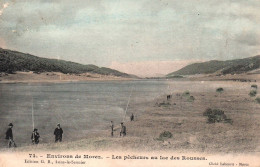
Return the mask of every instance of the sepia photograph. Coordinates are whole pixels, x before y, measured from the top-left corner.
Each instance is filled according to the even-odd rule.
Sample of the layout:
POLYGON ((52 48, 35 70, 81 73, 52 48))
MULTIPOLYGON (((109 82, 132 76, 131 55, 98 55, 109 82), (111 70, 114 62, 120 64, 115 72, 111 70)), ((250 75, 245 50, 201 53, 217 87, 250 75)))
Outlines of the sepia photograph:
POLYGON ((166 167, 260 167, 260 93, 258 89, 260 84, 260 1, 252 0, 100 0, 0 0, 0 167, 61 167, 104 167, 145 167, 157 166, 166 167))

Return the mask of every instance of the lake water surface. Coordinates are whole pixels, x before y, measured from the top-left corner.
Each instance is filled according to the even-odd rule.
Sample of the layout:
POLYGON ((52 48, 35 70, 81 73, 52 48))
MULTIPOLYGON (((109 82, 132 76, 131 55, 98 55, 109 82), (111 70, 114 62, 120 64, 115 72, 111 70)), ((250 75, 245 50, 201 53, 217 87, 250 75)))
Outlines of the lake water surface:
POLYGON ((122 120, 125 114, 125 109, 130 95, 131 93, 130 104, 131 105, 137 102, 143 102, 151 100, 164 93, 167 88, 167 83, 164 81, 144 81, 90 81, 80 82, 58 83, 32 83, 0 84, 0 100, 1 104, 0 108, 1 132, 1 142, 0 146, 6 146, 6 141, 4 140, 4 134, 8 124, 11 121, 14 125, 13 131, 16 140, 22 141, 28 144, 30 143, 30 135, 32 131, 32 109, 34 112, 34 126, 39 129, 41 136, 42 142, 46 142, 53 141, 53 130, 59 122, 64 130, 64 139, 76 139, 81 137, 90 131, 101 130, 106 129, 112 119, 117 124, 122 120))

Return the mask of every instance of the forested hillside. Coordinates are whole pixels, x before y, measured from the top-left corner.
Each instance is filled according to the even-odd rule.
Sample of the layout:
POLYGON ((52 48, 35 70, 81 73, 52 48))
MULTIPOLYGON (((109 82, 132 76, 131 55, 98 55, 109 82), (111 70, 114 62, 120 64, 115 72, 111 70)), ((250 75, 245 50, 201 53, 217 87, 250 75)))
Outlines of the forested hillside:
POLYGON ((60 72, 66 74, 70 73, 71 74, 76 74, 85 73, 87 72, 100 74, 105 75, 110 75, 126 77, 131 77, 133 76, 109 68, 94 66, 96 65, 83 65, 81 64, 68 61, 53 59, 42 58, 28 54, 22 53, 20 52, 3 49, 0 48, 0 72, 13 73, 17 71, 32 71, 37 73, 44 72, 60 72))

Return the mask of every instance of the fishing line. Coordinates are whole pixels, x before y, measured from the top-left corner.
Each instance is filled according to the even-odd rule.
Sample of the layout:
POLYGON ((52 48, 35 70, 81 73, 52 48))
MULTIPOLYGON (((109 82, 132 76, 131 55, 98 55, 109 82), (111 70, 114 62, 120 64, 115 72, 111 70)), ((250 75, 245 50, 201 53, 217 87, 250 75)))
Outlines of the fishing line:
POLYGON ((34 130, 34 99, 32 95, 32 122, 33 132, 32 136, 33 134, 33 141, 35 139, 34 130))
POLYGON ((32 125, 34 131, 34 98, 32 96, 32 125))
POLYGON ((133 91, 133 85, 128 99, 127 105, 125 111, 124 118, 123 116, 123 121, 121 122, 124 122, 126 117, 126 115, 130 101, 131 96, 133 91))

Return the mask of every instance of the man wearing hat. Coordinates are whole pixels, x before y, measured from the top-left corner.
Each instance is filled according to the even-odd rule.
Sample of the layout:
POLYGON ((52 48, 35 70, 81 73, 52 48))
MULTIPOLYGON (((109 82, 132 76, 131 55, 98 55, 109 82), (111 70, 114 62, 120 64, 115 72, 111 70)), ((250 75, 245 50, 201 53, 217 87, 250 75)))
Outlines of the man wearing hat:
POLYGON ((13 124, 11 123, 8 125, 9 127, 6 132, 6 138, 8 141, 8 147, 10 148, 12 145, 12 143, 15 148, 16 146, 16 145, 13 139, 13 133, 12 132, 13 124))
POLYGON ((61 142, 62 141, 62 137, 63 131, 61 127, 60 128, 60 124, 57 124, 57 127, 54 132, 55 138, 55 142, 59 142, 57 141, 61 142))
POLYGON ((39 142, 40 134, 39 136, 38 129, 35 128, 32 133, 31 138, 33 144, 38 144, 39 142))
POLYGON ((126 136, 126 125, 125 127, 122 121, 121 123, 121 127, 120 136, 124 136, 122 137, 126 136))

